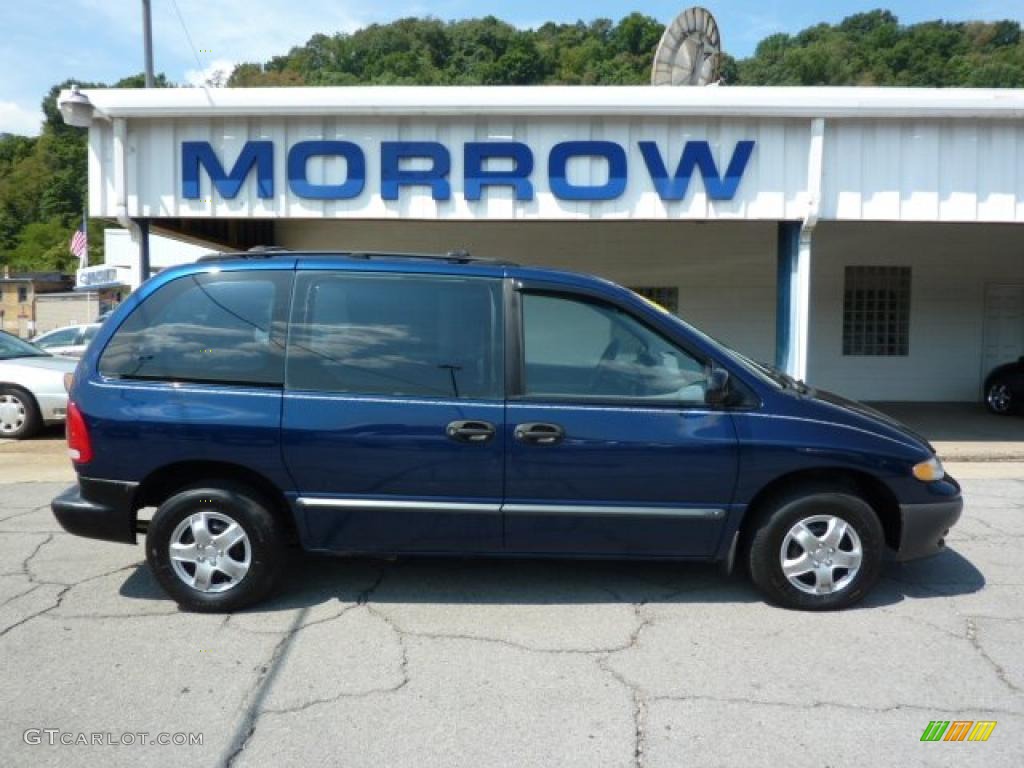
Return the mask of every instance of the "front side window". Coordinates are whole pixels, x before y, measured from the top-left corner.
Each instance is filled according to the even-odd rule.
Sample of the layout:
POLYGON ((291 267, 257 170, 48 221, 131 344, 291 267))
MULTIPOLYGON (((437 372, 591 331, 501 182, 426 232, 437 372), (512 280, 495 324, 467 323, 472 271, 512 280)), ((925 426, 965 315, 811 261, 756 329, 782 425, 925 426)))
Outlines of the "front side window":
POLYGON ((293 389, 355 394, 445 398, 498 399, 502 393, 503 363, 501 286, 499 280, 442 276, 314 272, 298 276, 288 346, 287 387, 293 389))
POLYGON ((625 312, 609 305, 560 295, 525 294, 523 298, 524 394, 529 397, 542 397, 603 400, 644 400, 703 404, 707 378, 704 364, 625 312))
POLYGON ((284 322, 293 273, 266 270, 250 272, 215 272, 190 275, 171 281, 145 300, 120 327, 103 352, 99 366, 101 374, 111 377, 265 385, 281 385, 283 372, 284 322))

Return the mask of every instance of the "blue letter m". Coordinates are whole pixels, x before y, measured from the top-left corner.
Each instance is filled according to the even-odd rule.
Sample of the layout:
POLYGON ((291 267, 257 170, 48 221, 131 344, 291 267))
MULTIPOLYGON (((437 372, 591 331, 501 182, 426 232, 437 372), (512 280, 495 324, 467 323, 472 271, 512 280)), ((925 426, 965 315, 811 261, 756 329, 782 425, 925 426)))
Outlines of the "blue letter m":
POLYGON ((223 198, 230 199, 235 198, 254 164, 257 170, 257 193, 260 198, 270 198, 274 195, 273 172, 273 143, 269 141, 250 141, 245 144, 230 173, 226 173, 209 143, 204 141, 187 141, 182 143, 182 196, 187 199, 198 199, 200 194, 199 167, 205 168, 216 190, 223 198))
POLYGON ((702 177, 707 195, 711 200, 730 200, 735 196, 738 186, 754 147, 755 141, 746 140, 737 142, 733 155, 726 170, 725 177, 721 179, 707 141, 687 141, 674 177, 669 178, 664 162, 655 142, 641 140, 639 147, 655 187, 661 198, 667 201, 682 200, 685 196, 694 168, 698 169, 702 177))

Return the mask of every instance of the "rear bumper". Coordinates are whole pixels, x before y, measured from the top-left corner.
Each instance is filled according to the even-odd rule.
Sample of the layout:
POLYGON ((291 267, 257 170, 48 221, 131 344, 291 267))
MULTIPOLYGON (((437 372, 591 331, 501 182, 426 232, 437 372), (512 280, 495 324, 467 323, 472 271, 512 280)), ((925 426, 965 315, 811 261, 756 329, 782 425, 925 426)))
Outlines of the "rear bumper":
POLYGON ((900 505, 901 519, 901 537, 896 559, 900 561, 911 560, 936 554, 944 549, 945 544, 944 540, 950 529, 960 518, 963 507, 962 497, 958 496, 947 500, 931 503, 900 505))
POLYGON ((51 508, 58 522, 68 533, 85 537, 134 544, 136 540, 134 498, 138 483, 92 479, 81 477, 77 485, 70 487, 51 502, 51 508))

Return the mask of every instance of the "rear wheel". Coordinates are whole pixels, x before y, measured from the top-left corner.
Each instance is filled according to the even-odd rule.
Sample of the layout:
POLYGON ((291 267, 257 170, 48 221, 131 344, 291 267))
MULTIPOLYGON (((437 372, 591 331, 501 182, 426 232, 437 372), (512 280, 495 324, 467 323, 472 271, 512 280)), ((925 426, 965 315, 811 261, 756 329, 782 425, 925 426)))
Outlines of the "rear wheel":
POLYGON ((253 604, 268 595, 279 580, 287 553, 284 533, 267 502, 249 488, 232 484, 202 483, 177 493, 159 507, 150 524, 146 542, 148 562, 161 586, 183 607, 189 610, 208 612, 232 611, 253 604))
POLYGON ((847 491, 817 490, 809 489, 788 494, 773 501, 764 510, 750 540, 748 555, 751 576, 756 587, 771 601, 783 607, 806 610, 831 610, 844 608, 861 600, 880 576, 885 534, 876 513, 863 499, 847 491))
POLYGON ((42 422, 41 416, 35 400, 32 395, 18 387, 8 386, 0 386, 0 437, 19 439, 28 438, 37 432, 41 426, 42 422))
POLYGON ((995 378, 989 383, 985 393, 985 402, 986 406, 990 412, 999 415, 1005 415, 1011 413, 1017 405, 1009 381, 1001 378, 995 378))

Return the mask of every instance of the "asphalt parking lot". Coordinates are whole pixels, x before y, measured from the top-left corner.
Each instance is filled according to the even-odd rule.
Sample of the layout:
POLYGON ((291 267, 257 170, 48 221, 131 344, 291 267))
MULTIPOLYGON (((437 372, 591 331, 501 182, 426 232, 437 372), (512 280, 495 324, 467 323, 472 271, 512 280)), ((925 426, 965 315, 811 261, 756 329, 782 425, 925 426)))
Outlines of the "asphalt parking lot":
POLYGON ((226 617, 182 613, 158 590, 143 560, 142 548, 77 539, 59 531, 47 504, 70 478, 58 434, 40 440, 0 445, 0 760, 4 766, 111 765, 498 766, 727 766, 1020 765, 1024 750, 1024 468, 1020 464, 962 465, 966 515, 949 539, 950 550, 931 560, 887 567, 883 581, 866 603, 853 611, 811 615, 766 606, 741 577, 725 578, 713 567, 658 564, 398 560, 386 562, 296 557, 283 592, 261 608, 226 617), (995 720, 998 724, 986 743, 921 743, 921 734, 931 720, 995 720), (130 740, 135 744, 49 744, 46 729, 60 730, 52 738, 130 740), (150 744, 162 734, 202 734, 202 745, 150 744))

